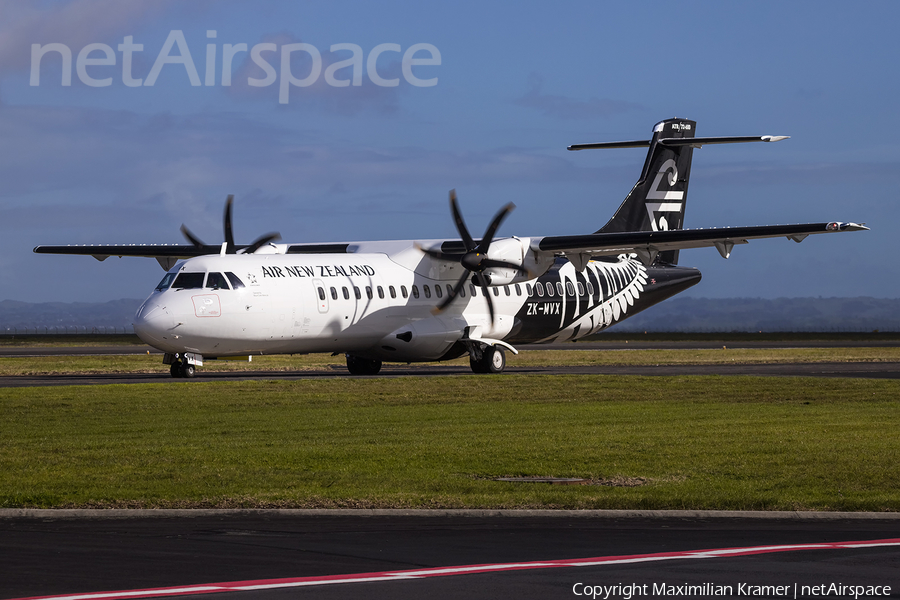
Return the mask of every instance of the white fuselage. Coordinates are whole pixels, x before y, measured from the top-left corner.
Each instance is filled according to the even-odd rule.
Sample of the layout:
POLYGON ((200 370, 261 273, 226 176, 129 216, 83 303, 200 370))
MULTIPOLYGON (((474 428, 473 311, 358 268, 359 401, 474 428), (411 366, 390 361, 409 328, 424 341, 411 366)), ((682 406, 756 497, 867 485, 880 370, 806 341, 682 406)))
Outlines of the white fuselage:
POLYGON ((432 260, 413 248, 412 252, 380 253, 276 254, 241 254, 200 256, 177 264, 135 314, 134 330, 145 342, 169 354, 189 354, 207 358, 264 354, 345 353, 375 360, 399 362, 435 361, 460 355, 461 343, 509 344, 572 340, 594 333, 675 292, 666 273, 679 272, 679 282, 697 283, 700 274, 693 269, 644 267, 639 261, 624 255, 614 262, 589 262, 581 272, 567 261, 558 262, 537 278, 516 277, 514 272, 502 283, 493 282, 489 289, 494 310, 492 322, 483 288, 467 282, 458 297, 440 313, 435 311, 465 271, 457 263, 432 260))
POLYGON ((453 308, 435 316, 431 311, 457 279, 459 269, 448 270, 448 279, 431 279, 393 261, 386 254, 266 255, 201 256, 180 263, 169 273, 204 273, 204 284, 199 276, 192 288, 173 287, 152 293, 135 316, 135 330, 146 343, 169 353, 190 352, 211 356, 283 353, 348 352, 385 356, 398 361, 436 360, 445 354, 466 327, 480 327, 481 335, 501 338, 511 329, 513 316, 525 301, 524 294, 494 297, 496 317, 492 326, 484 299, 472 298, 469 291, 455 302, 453 308), (226 282, 235 275, 240 282, 215 288, 205 276, 212 273, 224 274, 226 282), (393 332, 401 329, 413 333, 410 342, 398 343, 393 332))

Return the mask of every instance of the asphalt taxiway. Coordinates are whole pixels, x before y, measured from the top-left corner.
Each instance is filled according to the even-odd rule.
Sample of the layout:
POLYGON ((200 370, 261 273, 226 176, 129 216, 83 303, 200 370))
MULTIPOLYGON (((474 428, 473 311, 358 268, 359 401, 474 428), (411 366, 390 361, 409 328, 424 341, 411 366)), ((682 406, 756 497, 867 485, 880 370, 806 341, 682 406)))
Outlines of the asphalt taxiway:
POLYGON ((254 599, 373 597, 382 598, 577 598, 587 585, 696 585, 731 586, 731 597, 737 596, 738 586, 810 586, 834 584, 890 587, 895 598, 900 590, 900 514, 752 514, 602 511, 569 512, 433 511, 91 511, 68 517, 64 511, 2 511, 0 518, 0 553, 3 557, 0 599, 56 595, 92 600, 215 593, 217 598, 254 599), (227 582, 254 582, 244 591, 230 593, 227 582))
MULTIPOLYGON (((505 371, 510 374, 581 374, 659 376, 698 375, 728 375, 810 377, 838 377, 900 379, 900 362, 861 362, 669 365, 520 367, 515 366, 515 359, 511 358, 505 371)), ((144 374, 99 374, 0 376, 0 387, 31 387, 73 385, 133 384, 187 380, 172 378, 166 373, 144 374)), ((630 342, 587 342, 521 346, 523 351, 544 349, 586 351, 608 350, 683 349, 719 349, 724 345, 722 341, 630 342)), ((102 356, 150 354, 162 354, 148 346, 108 346, 22 348, 8 347, 0 348, 0 357, 59 356, 102 356)), ((320 369, 282 372, 267 371, 215 372, 198 369, 198 377, 189 381, 237 381, 261 379, 296 380, 343 377, 350 377, 344 367, 324 367, 320 369)), ((745 348, 768 349, 791 348, 892 347, 898 346, 898 341, 764 341, 724 342, 727 347, 733 349, 745 348)), ((393 364, 387 363, 377 377, 472 375, 466 365, 433 363, 393 364)))
MULTIPOLYGON (((127 373, 0 376, 0 388, 82 385, 135 384, 176 382, 181 383, 241 381, 264 379, 286 381, 297 381, 315 379, 360 377, 367 378, 455 376, 473 375, 468 366, 425 363, 406 365, 385 365, 377 376, 350 376, 344 367, 338 367, 290 372, 269 371, 215 372, 199 370, 196 377, 189 380, 172 378, 168 373, 127 373)), ((506 367, 505 374, 600 375, 672 376, 689 375, 812 377, 835 377, 900 379, 900 362, 845 362, 837 363, 714 364, 706 365, 572 366, 544 367, 506 367)))
MULTIPOLYGON (((681 350, 718 349, 724 345, 734 349, 745 348, 758 349, 813 348, 839 348, 862 347, 872 348, 900 346, 900 340, 779 340, 705 341, 701 340, 675 341, 642 341, 636 339, 627 341, 579 342, 566 342, 546 344, 526 344, 516 348, 523 350, 583 350, 587 351, 606 350, 681 350)), ((38 347, 0 346, 0 357, 73 356, 123 355, 153 354, 162 355, 160 351, 145 345, 112 345, 110 346, 46 346, 38 347)))

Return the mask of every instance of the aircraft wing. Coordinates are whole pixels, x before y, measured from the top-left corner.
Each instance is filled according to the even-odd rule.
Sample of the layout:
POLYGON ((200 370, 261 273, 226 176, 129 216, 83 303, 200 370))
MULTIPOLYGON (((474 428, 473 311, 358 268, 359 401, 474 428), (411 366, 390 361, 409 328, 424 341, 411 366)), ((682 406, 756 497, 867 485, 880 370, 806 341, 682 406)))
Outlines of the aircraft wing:
MULTIPOLYGON (((865 226, 853 223, 831 222, 824 223, 739 227, 603 233, 564 236, 530 237, 530 249, 535 252, 567 256, 575 265, 582 265, 592 257, 635 252, 643 262, 650 264, 662 251, 715 246, 723 257, 728 258, 734 245, 747 243, 752 239, 783 237, 799 242, 809 235, 845 231, 868 230, 865 226)), ((147 257, 156 259, 166 271, 178 261, 197 256, 222 253, 222 247, 215 245, 133 244, 129 245, 68 245, 60 246, 42 245, 34 248, 34 253, 53 254, 88 255, 102 261, 111 256, 147 257)), ((281 252, 289 254, 328 253, 354 252, 350 248, 359 244, 312 244, 287 245, 281 252)), ((436 241, 433 245, 445 252, 465 252, 463 243, 458 240, 436 241)), ((379 246, 371 251, 390 251, 406 245, 402 242, 396 243, 377 242, 364 245, 379 246)), ((235 245, 236 252, 245 249, 250 245, 235 245)))
POLYGON ((785 237, 799 243, 809 235, 845 231, 868 230, 865 226, 853 223, 832 222, 804 224, 738 227, 604 233, 580 235, 531 238, 531 250, 538 252, 550 252, 567 256, 572 260, 574 254, 586 257, 635 253, 645 262, 650 263, 662 251, 715 246, 726 259, 735 244, 746 244, 752 239, 785 237))
MULTIPOLYGON (((205 255, 221 253, 221 246, 211 245, 145 244, 125 244, 123 245, 39 245, 34 248, 32 252, 47 254, 87 255, 101 261, 111 256, 146 257, 156 259, 164 270, 169 270, 179 260, 205 255)), ((236 250, 245 249, 248 245, 235 245, 236 250)))
MULTIPOLYGON (((34 248, 34 253, 81 255, 89 255, 102 260, 110 256, 151 257, 170 257, 178 259, 184 259, 201 255, 218 254, 221 246, 213 245, 207 245, 199 247, 191 245, 162 244, 95 245, 40 245, 34 248)), ((236 247, 241 250, 241 245, 236 247)))

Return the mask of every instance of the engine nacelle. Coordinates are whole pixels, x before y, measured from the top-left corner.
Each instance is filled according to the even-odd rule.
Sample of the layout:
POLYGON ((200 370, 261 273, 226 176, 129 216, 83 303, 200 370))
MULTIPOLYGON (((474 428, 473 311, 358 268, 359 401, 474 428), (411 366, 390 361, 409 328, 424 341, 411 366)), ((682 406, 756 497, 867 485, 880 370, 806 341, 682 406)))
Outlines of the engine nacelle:
MULTIPOLYGON (((528 241, 513 237, 494 240, 491 244, 487 256, 490 260, 499 260, 524 267, 525 258, 528 247, 528 241)), ((485 269, 484 273, 492 286, 500 286, 530 278, 514 269, 499 267, 485 269)))

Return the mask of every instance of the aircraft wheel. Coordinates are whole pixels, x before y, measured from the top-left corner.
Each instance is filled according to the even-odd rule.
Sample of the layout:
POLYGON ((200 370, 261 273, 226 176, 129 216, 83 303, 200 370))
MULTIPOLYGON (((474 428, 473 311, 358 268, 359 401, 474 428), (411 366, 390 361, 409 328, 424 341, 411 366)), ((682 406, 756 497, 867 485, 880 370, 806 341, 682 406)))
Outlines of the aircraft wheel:
POLYGON ((181 369, 181 365, 180 361, 176 361, 178 362, 173 362, 170 366, 170 373, 173 378, 178 378, 182 377, 181 369))
POLYGON ((382 361, 378 360, 372 360, 347 354, 347 370, 353 375, 377 375, 382 366, 382 361))
POLYGON ((482 349, 482 357, 479 362, 470 358, 470 365, 474 373, 501 373, 505 369, 506 363, 505 354, 502 348, 494 346, 490 346, 482 349))
POLYGON ((186 362, 183 362, 180 369, 181 377, 187 378, 191 378, 195 377, 196 371, 194 366, 186 362))

